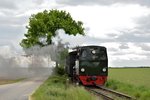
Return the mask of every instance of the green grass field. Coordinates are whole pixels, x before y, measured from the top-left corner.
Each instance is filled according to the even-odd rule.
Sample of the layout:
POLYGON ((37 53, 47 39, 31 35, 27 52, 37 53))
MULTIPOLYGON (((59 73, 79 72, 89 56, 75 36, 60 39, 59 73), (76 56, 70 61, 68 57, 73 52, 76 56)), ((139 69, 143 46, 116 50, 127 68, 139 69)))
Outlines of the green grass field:
MULTIPOLYGON (((108 80, 106 84, 106 86, 115 90, 119 91, 137 98, 137 100, 150 100, 150 77, 149 79, 150 72, 150 68, 110 68, 109 71, 109 75, 108 80)), ((82 87, 75 87, 72 85, 66 85, 66 77, 60 76, 52 76, 47 79, 36 91, 31 97, 32 100, 96 100, 96 97, 95 97, 89 93, 82 87)))
POLYGON ((52 76, 48 78, 35 92, 31 97, 31 100, 96 100, 94 96, 93 96, 87 91, 82 87, 80 86, 76 86, 76 87, 72 85, 66 84, 66 78, 62 76, 52 76))
POLYGON ((142 86, 150 88, 150 68, 110 68, 109 71, 108 79, 111 79, 116 80, 121 82, 130 84, 136 86, 142 86))
POLYGON ((150 68, 110 68, 109 71, 109 75, 108 80, 106 84, 106 86, 115 90, 125 93, 134 97, 138 100, 150 100, 150 77, 149 79, 150 72, 150 68))

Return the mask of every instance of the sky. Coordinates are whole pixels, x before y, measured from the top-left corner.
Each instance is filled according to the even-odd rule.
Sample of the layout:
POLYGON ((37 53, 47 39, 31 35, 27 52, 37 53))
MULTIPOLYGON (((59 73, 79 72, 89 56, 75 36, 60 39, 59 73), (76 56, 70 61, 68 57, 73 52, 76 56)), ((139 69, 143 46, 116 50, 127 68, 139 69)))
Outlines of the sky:
POLYGON ((109 64, 110 67, 118 67, 125 66, 129 67, 144 66, 150 66, 150 8, 150 0, 0 0, 0 55, 4 55, 3 56, 16 54, 22 52, 19 43, 24 37, 24 33, 28 30, 24 27, 28 25, 29 17, 33 14, 35 14, 44 10, 58 9, 59 10, 65 10, 70 13, 73 18, 78 21, 82 21, 84 25, 85 29, 86 36, 82 36, 78 35, 76 37, 72 36, 65 35, 65 32, 62 30, 59 31, 60 35, 64 42, 70 42, 70 46, 97 45, 106 46, 108 52, 109 64))

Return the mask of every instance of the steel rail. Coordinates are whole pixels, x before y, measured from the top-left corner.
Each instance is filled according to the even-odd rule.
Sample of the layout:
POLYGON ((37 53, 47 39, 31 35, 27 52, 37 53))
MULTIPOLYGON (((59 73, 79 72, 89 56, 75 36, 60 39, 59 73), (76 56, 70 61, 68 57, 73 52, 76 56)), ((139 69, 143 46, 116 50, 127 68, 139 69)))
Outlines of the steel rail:
POLYGON ((103 90, 113 94, 117 96, 125 98, 129 100, 136 100, 136 99, 130 96, 123 93, 118 92, 111 89, 107 88, 103 86, 100 86, 96 85, 97 87, 103 90))
POLYGON ((105 100, 113 100, 115 99, 106 94, 99 91, 99 92, 95 90, 92 88, 85 87, 87 88, 85 89, 87 89, 95 94, 99 95, 105 100))

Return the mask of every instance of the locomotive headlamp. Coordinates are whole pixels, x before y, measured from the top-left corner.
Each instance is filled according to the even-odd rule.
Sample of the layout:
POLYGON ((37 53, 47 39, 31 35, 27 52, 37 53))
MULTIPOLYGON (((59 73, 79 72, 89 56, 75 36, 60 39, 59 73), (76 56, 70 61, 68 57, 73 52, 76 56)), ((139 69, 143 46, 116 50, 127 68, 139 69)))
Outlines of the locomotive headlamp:
POLYGON ((106 72, 106 68, 103 68, 102 71, 105 72, 106 72))
POLYGON ((94 50, 92 50, 92 54, 95 54, 97 52, 94 50))
POLYGON ((84 72, 86 70, 83 68, 81 68, 81 72, 84 72))

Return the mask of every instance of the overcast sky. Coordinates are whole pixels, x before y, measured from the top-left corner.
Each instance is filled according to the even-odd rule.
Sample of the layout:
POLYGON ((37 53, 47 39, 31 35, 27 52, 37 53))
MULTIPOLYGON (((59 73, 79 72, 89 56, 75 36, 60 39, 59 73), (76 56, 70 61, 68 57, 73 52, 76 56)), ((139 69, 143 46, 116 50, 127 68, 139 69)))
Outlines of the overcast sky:
POLYGON ((65 10, 71 13, 71 15, 75 20, 79 20, 84 23, 85 31, 87 35, 85 37, 81 36, 74 37, 65 35, 62 30, 60 35, 65 42, 70 42, 71 46, 82 45, 90 45, 88 44, 101 45, 107 47, 108 51, 109 61, 109 66, 150 66, 150 0, 48 0, 8 0, 0 0, 0 49, 1 54, 11 51, 16 52, 20 51, 19 43, 23 37, 23 34, 27 32, 25 27, 28 23, 28 20, 31 14, 35 14, 46 9, 48 10, 53 9, 65 10))

